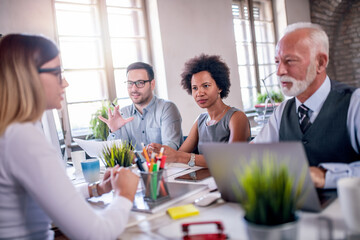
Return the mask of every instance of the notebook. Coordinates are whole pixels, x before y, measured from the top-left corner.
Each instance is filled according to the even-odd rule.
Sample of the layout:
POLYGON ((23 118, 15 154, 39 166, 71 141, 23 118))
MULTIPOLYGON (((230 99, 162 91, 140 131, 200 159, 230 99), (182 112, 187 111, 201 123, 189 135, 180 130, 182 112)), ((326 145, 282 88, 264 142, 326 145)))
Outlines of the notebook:
POLYGON ((303 196, 301 210, 313 212, 319 212, 331 203, 337 196, 336 190, 330 190, 316 189, 310 177, 308 161, 302 144, 299 142, 282 142, 278 143, 259 144, 237 143, 204 143, 199 146, 203 153, 211 173, 224 200, 231 202, 238 202, 234 192, 234 187, 237 191, 241 191, 239 184, 237 182, 234 169, 242 170, 243 166, 253 160, 262 161, 264 154, 274 154, 277 164, 282 163, 286 164, 290 172, 296 179, 300 178, 303 168, 305 173, 305 181, 304 185, 306 192, 303 196))

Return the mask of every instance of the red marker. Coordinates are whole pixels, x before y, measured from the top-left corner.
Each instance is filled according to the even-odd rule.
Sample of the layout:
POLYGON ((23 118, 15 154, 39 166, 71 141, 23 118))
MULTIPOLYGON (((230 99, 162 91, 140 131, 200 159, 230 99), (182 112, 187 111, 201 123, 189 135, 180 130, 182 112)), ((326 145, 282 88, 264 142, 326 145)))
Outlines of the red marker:
POLYGON ((164 169, 166 161, 167 156, 165 155, 163 155, 161 159, 160 169, 164 169))

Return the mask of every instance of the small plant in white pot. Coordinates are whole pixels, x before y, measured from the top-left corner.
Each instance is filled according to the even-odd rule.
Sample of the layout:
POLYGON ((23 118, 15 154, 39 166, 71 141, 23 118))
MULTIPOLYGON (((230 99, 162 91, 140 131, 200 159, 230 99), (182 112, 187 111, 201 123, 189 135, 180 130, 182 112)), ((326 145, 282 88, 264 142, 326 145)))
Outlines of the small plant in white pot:
POLYGON ((299 209, 304 191, 303 187, 306 175, 306 171, 303 169, 300 179, 296 179, 290 174, 286 165, 277 162, 274 155, 269 154, 264 156, 262 161, 252 160, 249 165, 245 166, 243 171, 236 171, 237 178, 241 191, 236 191, 237 198, 245 212, 244 218, 246 225, 249 239, 259 239, 263 240, 272 239, 296 239, 298 218, 297 211, 299 209))

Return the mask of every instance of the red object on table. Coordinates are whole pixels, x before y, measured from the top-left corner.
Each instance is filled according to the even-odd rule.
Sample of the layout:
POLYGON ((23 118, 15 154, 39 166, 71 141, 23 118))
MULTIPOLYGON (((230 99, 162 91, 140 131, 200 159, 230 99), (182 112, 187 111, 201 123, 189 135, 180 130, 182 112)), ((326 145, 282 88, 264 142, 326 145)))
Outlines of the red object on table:
POLYGON ((227 239, 227 238, 226 234, 223 233, 224 229, 224 228, 221 222, 219 221, 205 221, 203 222, 198 222, 186 223, 182 224, 182 229, 184 236, 183 235, 183 240, 216 240, 227 239), (190 225, 200 225, 202 224, 216 224, 217 226, 218 233, 200 234, 193 235, 189 235, 189 229, 190 225))

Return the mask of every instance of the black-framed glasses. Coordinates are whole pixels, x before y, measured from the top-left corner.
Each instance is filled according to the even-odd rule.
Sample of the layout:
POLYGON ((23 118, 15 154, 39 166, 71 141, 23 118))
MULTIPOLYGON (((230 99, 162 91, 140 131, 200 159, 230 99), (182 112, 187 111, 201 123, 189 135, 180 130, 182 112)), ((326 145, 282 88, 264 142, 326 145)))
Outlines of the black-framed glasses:
POLYGON ((39 74, 44 73, 49 73, 54 75, 58 77, 59 80, 59 84, 62 85, 63 77, 64 70, 60 67, 56 67, 54 68, 42 68, 38 69, 38 72, 39 74))
POLYGON ((127 87, 129 88, 133 88, 131 87, 135 84, 137 88, 142 88, 144 87, 146 82, 150 82, 153 80, 139 80, 137 81, 128 81, 124 82, 127 83, 127 87))

